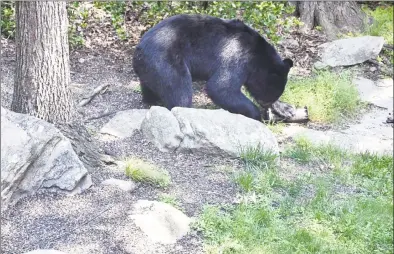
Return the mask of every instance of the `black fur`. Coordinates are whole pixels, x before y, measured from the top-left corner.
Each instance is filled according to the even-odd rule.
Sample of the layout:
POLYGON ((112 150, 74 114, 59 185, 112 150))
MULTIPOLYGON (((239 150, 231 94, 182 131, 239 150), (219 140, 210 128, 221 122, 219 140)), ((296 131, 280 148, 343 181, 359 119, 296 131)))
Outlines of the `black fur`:
POLYGON ((145 33, 135 50, 133 58, 133 67, 140 80, 144 102, 154 104, 160 101, 169 109, 177 106, 182 107, 192 107, 192 81, 207 81, 206 90, 208 95, 216 105, 233 113, 238 113, 257 120, 261 120, 260 110, 240 91, 243 84, 260 105, 266 107, 277 101, 284 91, 288 73, 293 64, 292 60, 286 59, 282 60, 274 48, 261 36, 254 30, 239 20, 225 20, 214 17, 202 15, 175 15, 162 21, 145 33))

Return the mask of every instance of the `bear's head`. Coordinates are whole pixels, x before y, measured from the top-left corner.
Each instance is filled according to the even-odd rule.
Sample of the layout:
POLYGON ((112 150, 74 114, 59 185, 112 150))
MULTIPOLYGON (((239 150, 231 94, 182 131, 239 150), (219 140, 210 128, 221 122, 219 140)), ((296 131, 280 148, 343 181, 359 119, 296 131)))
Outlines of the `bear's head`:
POLYGON ((284 92, 287 82, 288 78, 288 74, 290 70, 293 66, 293 62, 291 59, 285 58, 280 65, 272 66, 268 68, 269 70, 263 74, 259 76, 259 86, 256 91, 252 94, 255 98, 258 103, 263 107, 268 107, 278 100, 284 92))

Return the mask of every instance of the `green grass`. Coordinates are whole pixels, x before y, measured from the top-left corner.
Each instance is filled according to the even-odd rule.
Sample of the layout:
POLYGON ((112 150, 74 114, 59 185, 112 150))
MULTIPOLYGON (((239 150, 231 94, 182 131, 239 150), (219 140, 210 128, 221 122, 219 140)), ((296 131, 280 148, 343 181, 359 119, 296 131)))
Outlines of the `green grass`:
POLYGON ((171 183, 171 179, 167 171, 163 169, 145 161, 137 158, 131 158, 126 160, 125 171, 127 176, 134 180, 134 181, 151 183, 157 185, 161 187, 166 187, 171 183))
POLYGON ((348 158, 349 154, 345 151, 331 144, 317 145, 312 144, 308 139, 301 136, 301 137, 296 138, 294 143, 288 147, 284 153, 285 156, 294 160, 302 163, 306 163, 311 162, 319 165, 323 165, 331 168, 336 167, 341 167, 344 162, 344 159, 348 158))
POLYGON ((262 146, 258 145, 259 146, 251 147, 253 146, 244 147, 240 149, 240 157, 242 161, 246 163, 246 165, 253 166, 254 166, 260 169, 263 168, 267 169, 274 168, 274 166, 277 162, 277 155, 272 152, 269 150, 264 149, 262 146))
POLYGON ((174 207, 180 210, 182 210, 178 199, 176 197, 169 194, 164 193, 159 196, 159 201, 173 206, 174 207))
POLYGON ((391 6, 380 6, 378 7, 373 11, 369 9, 364 7, 363 10, 370 16, 374 19, 374 21, 372 25, 367 28, 366 34, 374 36, 383 36, 387 44, 393 44, 394 22, 394 6, 390 5, 391 6))
POLYGON ((353 75, 349 71, 344 71, 340 73, 335 73, 328 71, 319 71, 311 77, 305 78, 294 78, 289 80, 284 93, 281 98, 281 100, 299 107, 307 106, 308 108, 310 120, 315 122, 328 123, 337 123, 348 118, 354 117, 362 106, 357 88, 352 82, 353 75))
MULTIPOLYGON (((353 83, 353 74, 349 71, 343 71, 340 73, 336 73, 326 70, 317 70, 312 76, 304 78, 296 77, 289 78, 286 88, 280 99, 297 107, 298 108, 308 106, 309 117, 311 121, 322 123, 339 123, 342 121, 356 116, 359 111, 364 105, 361 100, 357 88, 353 83)), ((273 124, 267 124, 268 128, 275 133, 280 134, 284 125, 273 124)), ((242 87, 241 91, 256 104, 256 102, 246 89, 242 87)))
MULTIPOLYGON (((363 6, 363 10, 365 11, 368 16, 372 17, 374 21, 373 21, 372 25, 368 26, 364 34, 374 36, 380 36, 384 37, 386 44, 394 45, 393 39, 394 27, 394 6, 385 4, 378 7, 374 10, 369 9, 367 6, 363 6)), ((391 63, 394 64, 394 52, 391 50, 387 50, 383 48, 382 52, 386 55, 391 59, 391 63)), ((379 61, 379 56, 377 60, 379 61)))
POLYGON ((242 157, 245 168, 237 174, 236 181, 244 191, 244 195, 256 194, 254 201, 246 201, 234 206, 207 206, 200 217, 196 226, 204 235, 207 253, 349 253, 392 253, 393 245, 393 205, 392 180, 393 160, 392 156, 380 156, 369 153, 353 154, 347 151, 343 151, 332 145, 313 145, 305 139, 300 139, 286 150, 283 156, 310 168, 309 174, 301 175, 291 180, 282 179, 278 174, 279 170, 271 154, 259 153, 260 149, 245 149, 242 157), (330 169, 318 175, 312 173, 320 164, 331 165, 330 169))

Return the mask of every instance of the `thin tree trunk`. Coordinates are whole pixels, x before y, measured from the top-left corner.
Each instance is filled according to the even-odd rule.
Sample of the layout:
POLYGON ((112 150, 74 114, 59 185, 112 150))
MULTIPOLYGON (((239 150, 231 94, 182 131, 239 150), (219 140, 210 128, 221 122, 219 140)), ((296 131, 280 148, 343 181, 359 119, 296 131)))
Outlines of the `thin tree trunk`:
POLYGON ((16 71, 13 98, 11 109, 16 112, 29 114, 50 122, 68 122, 74 116, 73 105, 69 88, 70 78, 68 32, 68 20, 66 8, 66 2, 50 1, 37 1, 33 2, 27 1, 16 1, 16 71))

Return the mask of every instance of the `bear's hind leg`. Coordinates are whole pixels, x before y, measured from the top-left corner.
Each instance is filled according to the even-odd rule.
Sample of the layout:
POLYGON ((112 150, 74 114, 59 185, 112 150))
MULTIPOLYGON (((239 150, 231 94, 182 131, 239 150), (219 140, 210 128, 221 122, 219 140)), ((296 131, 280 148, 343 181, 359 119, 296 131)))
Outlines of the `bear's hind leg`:
POLYGON ((168 67, 167 65, 165 75, 161 76, 160 94, 163 102, 166 108, 170 110, 174 107, 192 107, 192 98, 193 94, 192 83, 192 79, 189 70, 185 64, 184 64, 168 67))

